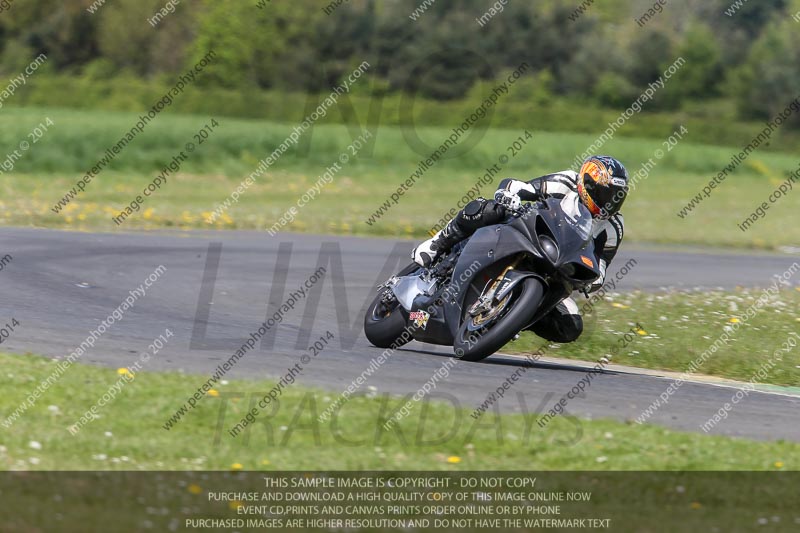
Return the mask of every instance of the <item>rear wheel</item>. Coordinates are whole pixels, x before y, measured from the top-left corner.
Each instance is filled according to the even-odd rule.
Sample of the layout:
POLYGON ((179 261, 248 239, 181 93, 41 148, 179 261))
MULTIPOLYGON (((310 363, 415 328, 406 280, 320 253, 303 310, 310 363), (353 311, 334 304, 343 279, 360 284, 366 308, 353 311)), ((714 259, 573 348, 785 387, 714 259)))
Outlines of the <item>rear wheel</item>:
POLYGON ((455 353, 461 359, 469 361, 479 361, 493 354, 514 338, 514 336, 527 326, 537 311, 544 296, 544 286, 537 278, 527 278, 516 286, 512 292, 501 301, 496 303, 491 309, 474 317, 469 313, 470 306, 465 306, 462 322, 457 332, 454 344, 455 353))
MULTIPOLYGON (((364 330, 368 341, 378 348, 396 348, 406 344, 412 340, 409 334, 403 335, 408 323, 397 300, 393 298, 384 298, 381 292, 373 301, 366 311, 364 322, 364 330)), ((412 262, 395 275, 399 277, 410 275, 419 270, 420 266, 412 262)))
POLYGON ((411 339, 410 335, 402 335, 406 328, 406 320, 397 301, 388 304, 382 300, 380 293, 368 308, 365 317, 364 328, 365 334, 370 343, 380 348, 396 348, 408 343, 411 339))

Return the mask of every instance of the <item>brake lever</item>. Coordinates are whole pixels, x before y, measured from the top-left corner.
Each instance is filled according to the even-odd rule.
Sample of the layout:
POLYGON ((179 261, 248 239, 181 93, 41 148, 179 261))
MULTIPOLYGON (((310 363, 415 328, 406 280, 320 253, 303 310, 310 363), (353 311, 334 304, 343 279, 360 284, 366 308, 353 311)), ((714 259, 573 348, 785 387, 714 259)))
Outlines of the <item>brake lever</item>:
POLYGON ((513 215, 521 217, 524 216, 531 210, 530 205, 531 204, 527 204, 517 209, 515 209, 509 206, 504 206, 506 210, 510 211, 513 215))

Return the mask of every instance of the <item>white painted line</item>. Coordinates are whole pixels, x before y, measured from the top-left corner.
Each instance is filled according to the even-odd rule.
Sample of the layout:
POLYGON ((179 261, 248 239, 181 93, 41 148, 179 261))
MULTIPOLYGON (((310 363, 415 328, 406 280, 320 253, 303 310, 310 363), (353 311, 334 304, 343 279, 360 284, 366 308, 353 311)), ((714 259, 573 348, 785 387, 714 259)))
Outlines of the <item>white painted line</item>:
MULTIPOLYGON (((743 390, 747 383, 720 377, 703 375, 696 375, 694 378, 682 379, 684 373, 670 371, 649 369, 612 364, 604 366, 605 371, 641 376, 670 381, 681 379, 686 383, 690 383, 698 385, 708 385, 737 390, 743 390)), ((597 362, 549 357, 542 357, 536 361, 540 363, 577 367, 588 371, 593 369, 597 362)), ((750 392, 800 399, 800 389, 768 384, 756 384, 756 387, 761 386, 777 387, 785 390, 767 390, 756 388, 750 392)), ((496 353, 495 355, 521 361, 530 362, 525 356, 517 354, 496 353)))

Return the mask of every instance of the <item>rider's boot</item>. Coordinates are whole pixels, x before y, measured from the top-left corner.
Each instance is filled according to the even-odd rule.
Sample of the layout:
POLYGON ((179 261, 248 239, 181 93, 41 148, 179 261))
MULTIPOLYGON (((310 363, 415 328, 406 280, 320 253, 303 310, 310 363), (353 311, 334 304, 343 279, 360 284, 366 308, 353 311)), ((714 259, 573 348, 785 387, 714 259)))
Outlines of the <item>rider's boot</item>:
POLYGON ((460 227, 457 219, 452 219, 444 228, 438 232, 431 238, 418 245, 412 252, 412 256, 415 262, 421 266, 428 267, 434 262, 443 254, 447 253, 453 246, 468 236, 460 227))
POLYGON ((479 198, 470 202, 440 231, 430 239, 417 246, 412 253, 413 261, 422 266, 428 267, 443 254, 448 252, 456 244, 469 237, 478 229, 490 225, 500 223, 506 216, 505 208, 495 201, 479 198))

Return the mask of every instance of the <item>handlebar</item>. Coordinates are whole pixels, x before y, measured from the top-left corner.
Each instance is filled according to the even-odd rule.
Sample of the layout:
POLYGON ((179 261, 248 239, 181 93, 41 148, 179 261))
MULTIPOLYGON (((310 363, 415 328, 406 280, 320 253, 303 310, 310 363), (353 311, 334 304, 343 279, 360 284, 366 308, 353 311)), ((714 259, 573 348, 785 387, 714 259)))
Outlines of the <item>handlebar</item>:
POLYGON ((515 209, 509 206, 503 206, 507 211, 513 214, 518 216, 522 216, 526 214, 531 211, 533 207, 530 202, 525 202, 519 209, 515 209))

